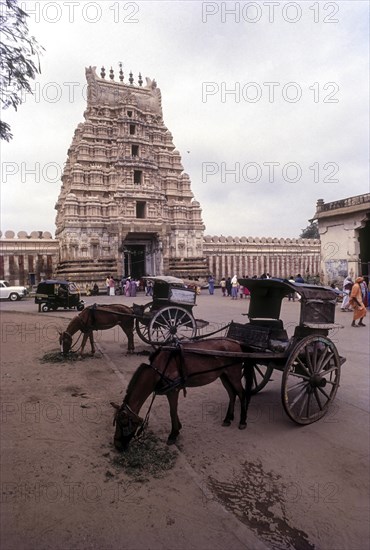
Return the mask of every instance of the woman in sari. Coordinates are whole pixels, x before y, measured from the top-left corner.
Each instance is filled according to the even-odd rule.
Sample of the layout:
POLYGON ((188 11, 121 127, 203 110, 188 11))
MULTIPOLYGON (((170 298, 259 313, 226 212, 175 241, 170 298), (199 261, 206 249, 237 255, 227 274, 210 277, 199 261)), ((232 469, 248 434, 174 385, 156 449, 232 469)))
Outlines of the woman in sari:
POLYGON ((363 323, 363 319, 366 315, 366 308, 363 302, 363 297, 361 287, 361 283, 364 281, 363 277, 357 277, 351 291, 349 303, 353 309, 353 316, 352 327, 363 326, 367 326, 363 323), (355 322, 358 318, 359 320, 357 326, 355 322))

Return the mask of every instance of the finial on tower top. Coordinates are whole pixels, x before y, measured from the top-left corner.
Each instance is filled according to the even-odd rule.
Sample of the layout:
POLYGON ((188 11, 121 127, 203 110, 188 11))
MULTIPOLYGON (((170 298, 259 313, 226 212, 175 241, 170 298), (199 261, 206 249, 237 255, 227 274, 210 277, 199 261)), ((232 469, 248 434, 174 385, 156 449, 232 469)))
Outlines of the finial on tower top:
POLYGON ((106 74, 104 66, 101 67, 101 71, 100 75, 101 73, 101 78, 104 79, 106 74))
POLYGON ((114 80, 114 72, 112 66, 110 70, 109 76, 111 80, 114 80))
POLYGON ((124 74, 122 68, 122 62, 120 62, 119 65, 120 69, 119 74, 119 78, 122 83, 124 79, 124 74))
POLYGON ((141 73, 139 71, 139 75, 138 80, 139 86, 142 86, 143 82, 141 73))
POLYGON ((130 70, 129 77, 129 81, 131 85, 132 85, 134 81, 133 76, 132 70, 131 72, 130 70))

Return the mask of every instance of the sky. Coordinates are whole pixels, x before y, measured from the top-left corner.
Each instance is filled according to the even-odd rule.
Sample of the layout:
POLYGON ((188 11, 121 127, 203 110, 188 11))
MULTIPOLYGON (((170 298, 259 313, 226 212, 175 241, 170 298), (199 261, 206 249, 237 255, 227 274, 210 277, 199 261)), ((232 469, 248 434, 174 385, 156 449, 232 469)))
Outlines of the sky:
POLYGON ((333 2, 291 2, 111 1, 45 1, 19 3, 28 13, 29 31, 45 49, 40 59, 42 73, 31 83, 35 94, 25 94, 17 112, 10 108, 1 112, 3 120, 9 123, 14 137, 9 143, 1 142, 1 231, 55 231, 55 206, 61 187, 61 176, 75 129, 82 122, 86 103, 85 67, 114 68, 116 76, 122 62, 126 82, 130 71, 155 80, 161 92, 164 121, 181 156, 185 172, 189 174, 195 199, 200 202, 206 235, 277 237, 298 237, 314 215, 317 199, 328 202, 369 192, 368 154, 369 90, 369 5, 367 1, 333 2))

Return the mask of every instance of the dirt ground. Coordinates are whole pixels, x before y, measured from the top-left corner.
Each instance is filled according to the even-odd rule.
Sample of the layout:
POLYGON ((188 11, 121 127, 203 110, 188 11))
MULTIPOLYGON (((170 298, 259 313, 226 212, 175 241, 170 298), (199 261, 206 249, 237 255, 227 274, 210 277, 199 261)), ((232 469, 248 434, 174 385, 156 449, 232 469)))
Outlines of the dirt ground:
MULTIPOLYGON (((121 402, 129 379, 150 348, 135 338, 137 355, 126 356, 126 339, 115 328, 97 335, 99 350, 96 355, 77 362, 42 362, 44 354, 57 351, 57 329, 67 326, 68 314, 43 314, 2 311, 1 422, 1 550, 80 550, 84 549, 171 550, 277 549, 363 550, 368 543, 368 462, 366 437, 369 415, 354 409, 343 400, 327 419, 301 429, 283 417, 276 382, 272 382, 272 390, 260 393, 252 403, 247 431, 238 430, 236 421, 230 428, 220 427, 228 396, 220 383, 190 390, 186 399, 180 398, 179 415, 184 426, 177 446, 171 447, 176 453, 175 465, 160 477, 134 478, 114 462, 118 453, 114 450, 111 400, 121 402), (355 415, 345 428, 359 438, 359 425, 364 432, 358 446, 354 447, 337 435, 342 429, 342 419, 352 411, 355 415)), ((157 397, 150 418, 150 427, 164 447, 170 427, 167 399, 157 397)))

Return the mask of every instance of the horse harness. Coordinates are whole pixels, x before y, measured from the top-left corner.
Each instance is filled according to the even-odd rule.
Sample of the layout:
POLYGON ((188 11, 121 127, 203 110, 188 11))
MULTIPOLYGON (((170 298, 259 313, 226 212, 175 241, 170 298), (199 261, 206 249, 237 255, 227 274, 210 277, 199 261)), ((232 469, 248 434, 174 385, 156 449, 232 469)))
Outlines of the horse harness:
MULTIPOLYGON (((160 376, 160 380, 154 391, 156 395, 164 395, 177 388, 182 389, 186 398, 186 387, 188 378, 224 369, 235 365, 240 362, 240 356, 228 364, 224 364, 218 367, 209 368, 202 371, 189 374, 186 369, 185 360, 185 355, 183 347, 178 340, 175 347, 171 346, 163 346, 160 350, 170 351, 165 368, 161 371, 150 362, 150 367, 160 376), (175 355, 178 355, 180 359, 178 366, 179 372, 179 377, 172 379, 165 374, 170 361, 175 355)), ((222 352, 218 355, 212 355, 216 357, 222 357, 222 352)), ((190 353, 198 353, 193 348, 190 353)))

